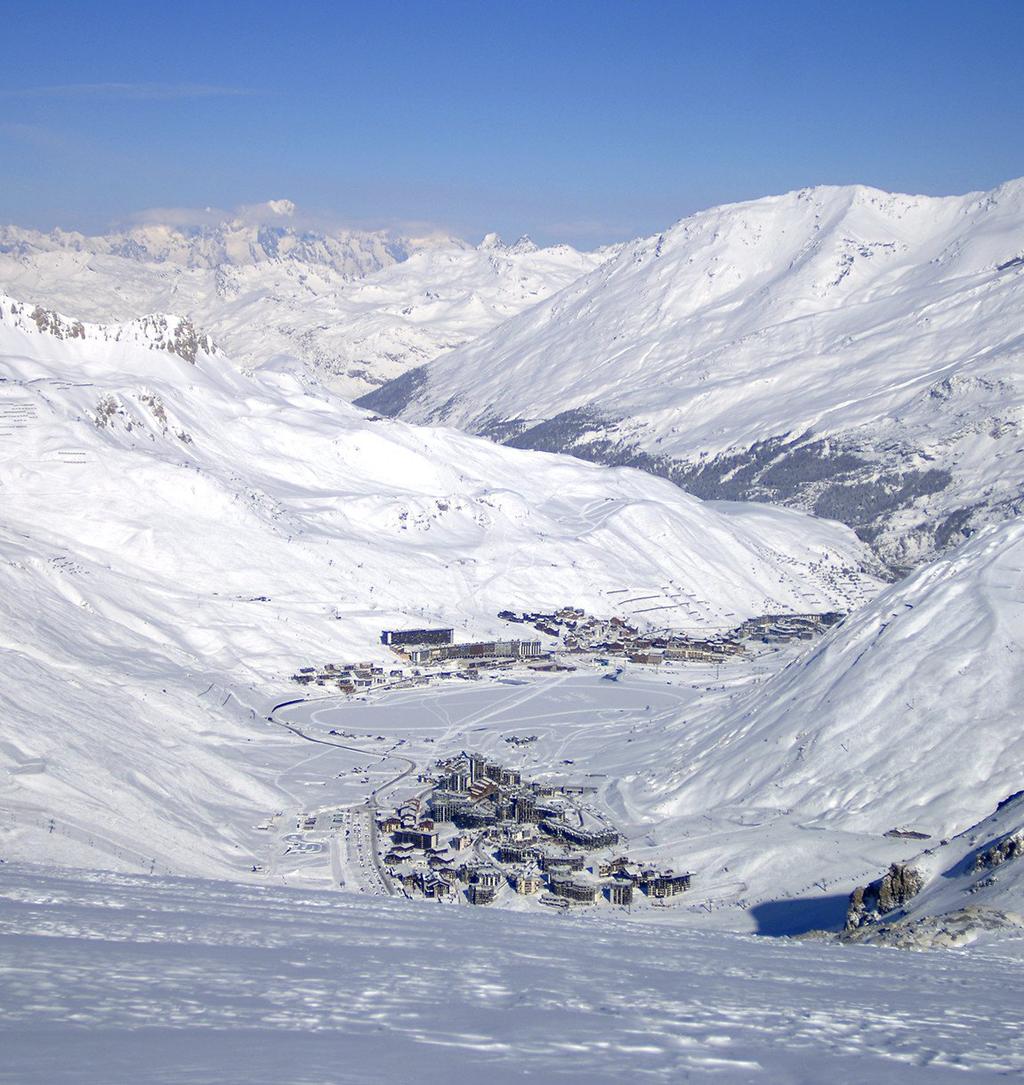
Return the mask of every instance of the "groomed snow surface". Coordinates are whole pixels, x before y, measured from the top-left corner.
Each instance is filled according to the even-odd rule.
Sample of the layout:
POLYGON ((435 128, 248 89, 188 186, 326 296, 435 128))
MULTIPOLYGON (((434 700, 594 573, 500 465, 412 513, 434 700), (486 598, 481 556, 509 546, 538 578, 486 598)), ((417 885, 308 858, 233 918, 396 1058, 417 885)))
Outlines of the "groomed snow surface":
POLYGON ((629 927, 613 922, 522 916, 210 882, 49 873, 8 865, 0 876, 0 963, 4 977, 0 1081, 29 1085, 133 1085, 138 1082, 297 1085, 336 1083, 489 1081, 697 1081, 786 1085, 871 1081, 928 1085, 1013 1079, 1024 1072, 1024 985, 1021 978, 1022 943, 948 953, 826 946, 715 933, 629 927))

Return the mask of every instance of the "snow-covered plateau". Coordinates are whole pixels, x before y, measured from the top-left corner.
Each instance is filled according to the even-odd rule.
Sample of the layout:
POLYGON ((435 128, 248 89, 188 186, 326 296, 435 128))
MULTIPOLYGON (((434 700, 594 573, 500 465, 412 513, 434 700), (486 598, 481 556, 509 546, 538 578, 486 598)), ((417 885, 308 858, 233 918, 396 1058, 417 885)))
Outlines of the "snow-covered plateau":
POLYGON ((944 198, 896 195, 861 186, 815 188, 699 212, 660 234, 625 246, 608 262, 505 324, 362 398, 363 405, 413 422, 452 425, 517 446, 568 452, 605 463, 631 464, 668 477, 701 497, 768 501, 811 510, 854 526, 894 570, 906 570, 973 531, 1021 512, 1024 349, 1019 322, 1024 302, 1024 179, 985 192, 944 198))
POLYGON ((204 328, 238 363, 253 367, 303 368, 348 397, 357 396, 476 337, 594 269, 615 250, 583 254, 564 244, 540 249, 526 237, 508 246, 491 233, 476 247, 453 237, 400 238, 381 232, 314 233, 280 225, 257 225, 241 219, 199 228, 148 225, 101 236, 0 227, 0 291, 98 322, 125 321, 163 310, 180 313, 204 328))

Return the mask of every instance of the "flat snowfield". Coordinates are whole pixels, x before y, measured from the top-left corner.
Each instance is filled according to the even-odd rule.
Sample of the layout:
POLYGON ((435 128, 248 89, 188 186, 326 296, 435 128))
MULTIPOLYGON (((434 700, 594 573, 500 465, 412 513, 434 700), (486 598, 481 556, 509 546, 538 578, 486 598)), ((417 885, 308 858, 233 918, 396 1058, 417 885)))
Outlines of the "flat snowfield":
POLYGON ((59 874, 7 863, 0 871, 0 1081, 14 1083, 254 1083, 419 1082, 553 1080, 763 1083, 995 1081, 1024 1074, 1024 940, 955 952, 914 952, 787 941, 560 917, 529 916, 220 883, 97 874, 59 874))

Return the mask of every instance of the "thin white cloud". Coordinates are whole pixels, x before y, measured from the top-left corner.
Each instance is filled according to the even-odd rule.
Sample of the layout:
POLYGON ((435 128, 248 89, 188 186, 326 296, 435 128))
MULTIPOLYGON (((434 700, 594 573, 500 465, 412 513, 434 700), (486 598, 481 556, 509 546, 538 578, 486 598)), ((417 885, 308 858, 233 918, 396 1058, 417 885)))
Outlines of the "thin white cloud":
POLYGON ((286 224, 298 229, 324 227, 329 225, 318 217, 298 212, 294 202, 286 198, 277 198, 261 203, 240 205, 231 210, 207 206, 203 208, 173 207, 158 207, 146 209, 132 214, 126 219, 130 225, 159 225, 186 228, 217 225, 229 222, 241 222, 252 225, 275 224, 286 224))
POLYGON ((436 243, 456 236, 450 227, 431 221, 403 219, 381 220, 365 220, 323 211, 312 211, 299 207, 290 199, 281 197, 258 203, 242 204, 230 209, 215 207, 152 207, 132 213, 110 223, 111 228, 161 226, 187 230, 230 223, 285 226, 298 231, 307 230, 320 233, 381 233, 409 239, 420 244, 436 243))
POLYGON ((109 82, 97 83, 70 84, 0 89, 0 99, 61 98, 99 98, 127 100, 149 100, 160 101, 222 97, 244 97, 258 93, 250 89, 206 84, 194 84, 128 83, 109 82))

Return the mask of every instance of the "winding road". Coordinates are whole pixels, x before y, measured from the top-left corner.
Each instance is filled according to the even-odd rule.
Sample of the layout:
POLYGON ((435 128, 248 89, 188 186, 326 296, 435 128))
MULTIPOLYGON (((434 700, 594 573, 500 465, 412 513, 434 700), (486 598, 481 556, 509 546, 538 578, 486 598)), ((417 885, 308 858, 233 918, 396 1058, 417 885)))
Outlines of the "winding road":
POLYGON ((404 779, 416 771, 416 763, 409 758, 392 753, 381 755, 376 751, 371 751, 323 738, 311 736, 295 725, 277 718, 277 713, 281 710, 294 705, 311 703, 307 698, 296 698, 275 705, 267 717, 268 721, 284 728, 302 740, 374 757, 380 757, 381 763, 392 757, 403 762, 408 766, 405 770, 378 787, 373 789, 365 802, 348 808, 352 813, 367 812, 370 828, 370 849, 373 862, 381 882, 388 895, 393 895, 394 889, 389 876, 380 860, 376 817, 378 797, 389 791, 404 779))

